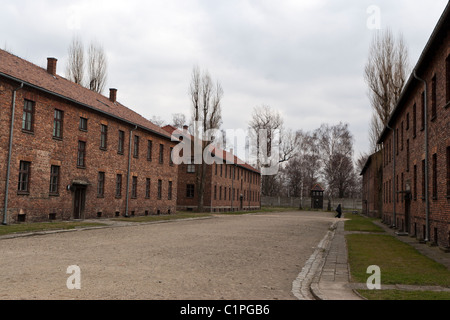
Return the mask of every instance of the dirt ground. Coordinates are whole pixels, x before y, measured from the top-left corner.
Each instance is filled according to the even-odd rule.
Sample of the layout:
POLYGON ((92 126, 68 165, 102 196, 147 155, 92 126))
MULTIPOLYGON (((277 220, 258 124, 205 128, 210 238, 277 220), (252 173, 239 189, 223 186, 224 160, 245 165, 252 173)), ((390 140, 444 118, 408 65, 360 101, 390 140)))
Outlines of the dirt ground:
POLYGON ((4 240, 0 240, 0 299, 7 300, 208 300, 288 300, 295 299, 292 293, 292 284, 334 220, 332 214, 313 212, 286 212, 235 216, 215 216, 211 219, 175 222, 62 233, 4 240), (74 265, 79 266, 81 289, 68 290, 67 281, 72 275, 67 273, 67 268, 74 265))

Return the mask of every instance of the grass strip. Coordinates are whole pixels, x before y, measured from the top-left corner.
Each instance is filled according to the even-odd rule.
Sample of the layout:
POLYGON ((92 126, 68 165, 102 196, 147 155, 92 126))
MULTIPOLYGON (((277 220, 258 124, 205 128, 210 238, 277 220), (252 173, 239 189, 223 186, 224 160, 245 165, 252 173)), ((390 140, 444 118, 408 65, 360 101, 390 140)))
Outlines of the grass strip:
POLYGON ((368 266, 375 265, 380 266, 381 272, 381 283, 385 285, 394 284, 417 285, 425 285, 448 287, 450 286, 450 272, 446 267, 419 253, 416 249, 409 245, 404 243, 392 236, 386 235, 362 234, 351 234, 346 236, 348 247, 350 269, 353 282, 365 283, 370 275, 366 274, 368 266))
POLYGON ((98 223, 76 222, 46 222, 44 223, 30 223, 16 224, 4 226, 0 226, 0 236, 12 234, 37 232, 55 230, 69 230, 77 228, 83 228, 97 226, 102 226, 105 224, 98 223))
POLYGON ((350 220, 345 222, 345 231, 367 232, 371 232, 382 233, 385 231, 381 228, 372 222, 378 219, 368 218, 360 215, 356 215, 346 214, 345 218, 348 218, 352 220, 350 220))
POLYGON ((359 290, 358 292, 363 296, 369 300, 376 300, 385 301, 389 300, 404 301, 409 301, 432 300, 450 300, 450 292, 419 291, 413 291, 391 290, 359 290))

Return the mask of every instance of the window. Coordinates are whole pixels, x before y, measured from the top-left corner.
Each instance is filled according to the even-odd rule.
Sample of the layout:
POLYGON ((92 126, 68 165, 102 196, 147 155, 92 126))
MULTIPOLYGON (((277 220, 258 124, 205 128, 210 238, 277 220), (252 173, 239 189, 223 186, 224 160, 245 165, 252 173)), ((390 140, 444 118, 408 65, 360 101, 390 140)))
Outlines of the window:
POLYGON ((437 180, 437 154, 433 154, 432 157, 432 196, 434 200, 436 200, 438 196, 437 185, 438 185, 437 180))
POLYGON ((159 158, 159 162, 161 165, 164 161, 164 145, 162 144, 160 144, 159 158))
POLYGON ((401 125, 401 151, 403 151, 404 147, 404 123, 402 120, 401 125))
POLYGON ((97 196, 100 197, 104 197, 104 191, 105 177, 105 173, 103 172, 99 172, 98 175, 97 196))
POLYGON ((20 161, 19 173, 18 190, 19 193, 29 193, 29 189, 30 171, 31 163, 29 162, 24 161, 20 161))
POLYGON ((79 129, 82 131, 87 131, 88 129, 88 119, 81 117, 80 118, 79 129))
POLYGON ((107 149, 107 135, 108 127, 105 125, 101 125, 101 134, 100 145, 100 149, 105 150, 107 149))
POLYGON ((49 193, 52 195, 58 195, 59 193, 59 181, 60 167, 58 166, 51 166, 50 180, 50 184, 49 193))
POLYGON ((116 177, 116 182, 115 197, 117 198, 121 198, 122 196, 122 176, 121 174, 117 174, 116 177))
POLYGON ((222 188, 220 185, 219 192, 219 200, 222 200, 222 188))
POLYGON ((86 142, 82 141, 79 141, 78 144, 78 149, 77 162, 77 166, 81 168, 85 168, 86 162, 86 142))
POLYGON ((431 120, 433 120, 436 118, 437 114, 437 87, 436 89, 437 83, 437 79, 435 74, 432 79, 431 88, 431 120))
POLYGON ((139 156, 139 136, 135 135, 134 137, 134 141, 133 156, 134 158, 138 158, 139 156))
POLYGON ((55 109, 54 116, 53 134, 53 138, 62 139, 63 125, 63 111, 55 109))
POLYGON ((417 111, 416 104, 414 104, 413 109, 413 138, 417 137, 416 136, 417 126, 417 111))
POLYGON ((152 179, 148 178, 146 180, 146 192, 145 196, 148 200, 149 199, 151 194, 150 193, 151 184, 151 180, 152 179))
POLYGON ((171 181, 169 181, 168 190, 168 200, 172 200, 172 194, 173 182, 171 181))
POLYGON ((450 146, 446 148, 447 166, 447 198, 450 198, 450 146))
POLYGON ((118 147, 118 153, 120 154, 124 154, 124 146, 125 132, 121 130, 119 130, 119 134, 118 147))
POLYGON ((158 199, 161 200, 162 198, 162 180, 158 180, 158 199))
POLYGON ((172 166, 174 165, 173 158, 172 160, 173 147, 171 147, 170 150, 169 161, 169 165, 172 166))
POLYGON ((410 166, 410 143, 409 139, 407 139, 406 146, 406 171, 409 172, 410 166))
POLYGON ((450 103, 450 55, 449 55, 446 60, 446 100, 447 104, 450 103))
MULTIPOLYGON (((194 173, 196 172, 196 168, 194 163, 194 157, 192 157, 190 162, 191 163, 187 164, 187 173, 194 173)), ((216 171, 217 169, 217 164, 216 166, 216 171)))
POLYGON ((413 191, 413 199, 416 200, 417 200, 417 165, 414 165, 414 171, 413 176, 414 174, 413 180, 414 178, 413 186, 414 190, 413 191))
POLYGON ((152 161, 152 156, 153 142, 150 140, 148 140, 147 156, 147 160, 150 161, 152 161))
POLYGON ((34 114, 35 104, 34 102, 29 100, 25 100, 24 105, 23 115, 22 124, 22 130, 28 132, 33 132, 34 118, 34 114))
POLYGON ((408 131, 410 127, 410 115, 411 114, 407 113, 406 118, 406 131, 408 131))
POLYGON ((195 192, 195 185, 191 184, 188 184, 186 190, 187 190, 186 193, 186 197, 189 198, 194 198, 195 192))
POLYGON ((421 130, 424 130, 425 126, 425 115, 426 111, 425 106, 425 94, 426 93, 422 92, 421 99, 421 110, 422 108, 421 117, 421 130))
POLYGON ((132 186, 131 197, 134 199, 138 198, 137 197, 137 190, 138 178, 135 176, 133 176, 132 179, 132 186))
POLYGON ((425 200, 426 189, 425 185, 426 185, 425 181, 426 183, 425 173, 426 175, 425 169, 426 165, 425 164, 425 160, 422 160, 422 200, 425 200))
POLYGON ((217 200, 217 186, 214 186, 214 200, 217 200))

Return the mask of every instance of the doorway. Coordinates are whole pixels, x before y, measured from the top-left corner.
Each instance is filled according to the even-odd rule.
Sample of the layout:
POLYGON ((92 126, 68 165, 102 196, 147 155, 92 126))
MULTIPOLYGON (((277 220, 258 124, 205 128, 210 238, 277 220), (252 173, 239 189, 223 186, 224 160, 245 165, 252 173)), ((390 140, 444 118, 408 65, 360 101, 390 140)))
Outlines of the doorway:
POLYGON ((74 185, 75 190, 74 193, 74 208, 73 217, 75 220, 84 219, 84 214, 86 195, 86 186, 74 185))

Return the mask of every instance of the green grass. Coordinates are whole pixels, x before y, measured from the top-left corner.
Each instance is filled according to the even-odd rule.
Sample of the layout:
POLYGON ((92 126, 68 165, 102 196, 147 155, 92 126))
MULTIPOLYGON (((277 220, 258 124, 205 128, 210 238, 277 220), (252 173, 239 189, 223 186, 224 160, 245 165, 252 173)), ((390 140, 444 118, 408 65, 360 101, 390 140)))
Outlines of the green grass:
POLYGON ((55 230, 68 230, 78 228, 83 228, 95 226, 101 226, 105 224, 97 223, 73 222, 47 222, 45 223, 30 223, 16 224, 4 226, 0 226, 0 236, 11 234, 20 233, 27 233, 44 231, 55 230))
POLYGON ((379 232, 381 233, 385 231, 380 227, 374 224, 373 221, 378 220, 376 219, 369 218, 359 215, 346 213, 345 218, 352 219, 350 220, 345 222, 345 231, 349 231, 370 232, 379 232))
POLYGON ((405 301, 410 300, 414 301, 425 300, 450 300, 450 292, 443 292, 421 291, 412 291, 390 290, 359 290, 358 292, 367 299, 372 300, 383 300, 381 301, 390 300, 398 300, 405 301))
MULTIPOLYGON (((446 267, 423 255, 414 248, 392 236, 386 234, 382 229, 372 222, 376 220, 357 215, 346 214, 346 218, 351 219, 345 222, 345 231, 358 231, 363 233, 346 235, 352 282, 365 283, 370 275, 366 273, 369 266, 376 265, 381 268, 381 285, 387 285, 399 284, 408 285, 450 287, 450 272, 446 267)), ((450 300, 450 292, 417 291, 387 290, 357 290, 360 294, 370 300, 450 300)))
POLYGON ((194 213, 180 212, 180 213, 169 215, 153 215, 149 216, 135 217, 126 218, 124 217, 111 219, 117 221, 136 222, 141 223, 150 222, 165 221, 195 218, 208 217, 212 215, 208 213, 201 214, 203 213, 194 213))
POLYGON ((381 283, 386 285, 393 284, 418 285, 428 285, 450 287, 450 271, 444 266, 421 254, 413 247, 400 241, 393 236, 385 235, 361 234, 351 234, 346 236, 348 246, 350 270, 351 270, 352 281, 356 282, 365 283, 369 276, 366 272, 368 267, 375 264, 381 268, 381 283))

